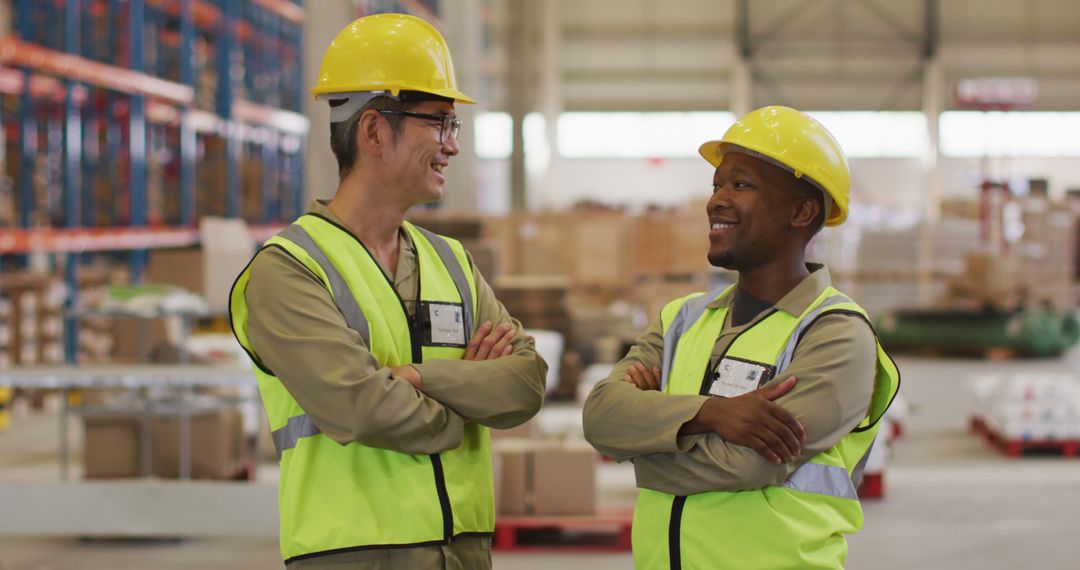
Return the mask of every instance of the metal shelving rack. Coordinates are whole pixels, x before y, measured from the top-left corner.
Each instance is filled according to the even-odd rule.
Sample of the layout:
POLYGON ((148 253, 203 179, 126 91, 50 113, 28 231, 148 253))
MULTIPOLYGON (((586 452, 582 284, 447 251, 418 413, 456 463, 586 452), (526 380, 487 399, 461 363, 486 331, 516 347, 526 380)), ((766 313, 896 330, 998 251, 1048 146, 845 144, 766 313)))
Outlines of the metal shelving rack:
MULTIPOLYGON (((208 215, 241 217, 254 226, 256 238, 265 238, 303 211, 302 151, 309 123, 302 113, 302 25, 306 14, 300 2, 283 0, 9 0, 13 32, 0 38, 0 92, 5 98, 0 114, 6 145, 17 153, 0 150, 1 171, 10 187, 7 212, 0 212, 0 263, 5 267, 25 265, 25 253, 52 253, 52 266, 64 271, 73 305, 80 266, 94 255, 126 255, 133 281, 142 280, 150 248, 193 246, 199 242, 198 218, 208 215), (257 184, 245 184, 244 170, 257 175, 257 184)), ((69 321, 65 349, 68 362, 75 362, 77 328, 69 321)))

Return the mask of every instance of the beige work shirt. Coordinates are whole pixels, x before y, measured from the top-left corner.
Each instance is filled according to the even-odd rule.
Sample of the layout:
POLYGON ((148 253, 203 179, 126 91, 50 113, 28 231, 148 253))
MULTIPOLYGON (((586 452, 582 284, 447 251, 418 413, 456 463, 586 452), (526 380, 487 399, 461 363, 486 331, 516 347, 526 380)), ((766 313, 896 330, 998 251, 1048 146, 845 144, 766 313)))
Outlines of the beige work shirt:
MULTIPOLYGON (((250 265, 250 279, 245 294, 249 310, 248 334, 252 348, 267 368, 273 372, 323 433, 342 445, 355 441, 370 446, 413 454, 432 454, 455 448, 462 443, 464 422, 473 421, 492 428, 509 428, 525 422, 539 411, 544 396, 547 365, 537 354, 532 337, 523 334, 520 322, 512 318, 495 296, 490 286, 473 264, 477 301, 475 322, 512 323, 516 331, 511 355, 488 361, 436 360, 415 364, 424 381, 420 392, 405 380, 393 377, 389 368, 376 360, 357 331, 349 328, 322 281, 280 248, 267 248, 258 253, 250 265)), ((407 232, 399 230, 399 263, 392 281, 410 314, 414 310, 418 287, 418 265, 415 250, 407 232)), ((443 568, 446 561, 462 557, 450 546, 416 549, 410 567, 443 568), (422 564, 414 556, 429 557, 422 564)), ((316 200, 308 210, 341 224, 328 207, 316 200)), ((303 567, 310 567, 315 561, 338 556, 332 555, 309 559, 303 567)), ((467 541, 475 546, 488 541, 467 541)), ((387 558, 370 553, 366 557, 387 558)))
MULTIPOLYGON (((782 484, 801 465, 834 445, 862 421, 870 405, 876 369, 876 339, 870 326, 858 316, 832 313, 821 317, 807 332, 799 344, 789 367, 778 378, 798 377, 794 390, 775 401, 799 419, 808 434, 800 456, 792 463, 773 464, 748 447, 728 443, 714 433, 678 437, 680 427, 694 417, 709 396, 668 394, 656 391, 644 391, 622 380, 630 366, 638 361, 651 368, 662 366, 663 334, 659 319, 653 322, 607 378, 596 385, 586 401, 583 418, 587 439, 600 451, 618 460, 633 460, 638 486, 681 496, 709 491, 736 491, 782 484)), ((831 282, 827 269, 819 265, 807 265, 812 272, 773 307, 796 316, 802 314, 831 282)), ((712 362, 717 361, 739 333, 762 320, 770 311, 764 310, 743 326, 732 326, 730 310, 712 352, 712 362)), ((735 289, 710 303, 709 308, 731 307, 735 289)))

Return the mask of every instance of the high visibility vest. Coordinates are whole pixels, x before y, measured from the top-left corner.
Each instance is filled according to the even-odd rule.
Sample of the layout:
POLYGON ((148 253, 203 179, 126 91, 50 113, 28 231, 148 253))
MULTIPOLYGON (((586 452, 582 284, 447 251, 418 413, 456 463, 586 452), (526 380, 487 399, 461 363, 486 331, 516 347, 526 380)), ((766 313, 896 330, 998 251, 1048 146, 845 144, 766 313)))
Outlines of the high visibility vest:
MULTIPOLYGON (((860 529, 863 519, 856 488, 881 420, 899 387, 899 373, 894 363, 878 342, 874 390, 867 414, 856 428, 828 450, 816 456, 793 473, 783 485, 736 492, 708 492, 682 497, 647 489, 640 489, 634 515, 632 534, 634 566, 644 570, 781 569, 842 569, 848 548, 844 536, 860 529)), ((706 375, 714 347, 723 325, 728 308, 711 309, 706 306, 723 292, 691 295, 668 304, 661 313, 664 342, 661 383, 665 392, 676 394, 706 394, 709 388, 706 375)), ((828 286, 801 316, 776 310, 740 333, 723 355, 775 367, 775 379, 780 376, 791 361, 802 334, 823 314, 847 313, 866 320, 866 311, 835 289, 828 286)))
MULTIPOLYGON (((247 324, 249 309, 244 295, 250 275, 246 267, 233 287, 229 306, 234 333, 253 360, 261 394, 280 459, 279 507, 281 552, 285 562, 320 554, 358 549, 445 544, 462 535, 490 535, 495 528, 489 429, 468 421, 461 446, 439 454, 415 455, 371 447, 358 442, 341 445, 322 433, 271 370, 266 368, 248 341, 247 324)), ((378 362, 384 366, 397 366, 432 359, 462 359, 463 347, 423 345, 422 337, 393 286, 364 245, 337 222, 309 213, 269 240, 264 247, 280 248, 320 278, 348 325, 359 333, 378 362)), ((405 223, 418 257, 420 301, 461 305, 467 342, 475 321, 476 289, 469 261, 460 243, 405 223)), ((311 381, 318 381, 319 370, 311 370, 311 381)))

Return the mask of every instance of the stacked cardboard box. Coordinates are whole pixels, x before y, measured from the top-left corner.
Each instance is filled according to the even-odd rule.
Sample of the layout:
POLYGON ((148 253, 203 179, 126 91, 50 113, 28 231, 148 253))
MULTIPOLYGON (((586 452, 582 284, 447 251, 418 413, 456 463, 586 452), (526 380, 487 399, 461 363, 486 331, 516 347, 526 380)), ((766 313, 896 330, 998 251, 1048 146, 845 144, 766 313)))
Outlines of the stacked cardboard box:
POLYGON ((1071 311, 1077 306, 1074 287, 1077 231, 1077 216, 1067 208, 1052 203, 1044 197, 1030 197, 1021 201, 1024 235, 1019 246, 1024 294, 1029 305, 1049 307, 1059 311, 1071 311))
MULTIPOLYGON (((163 478, 177 478, 180 471, 179 415, 176 406, 163 407, 159 402, 152 410, 144 411, 130 407, 89 411, 84 414, 84 466, 86 478, 124 478, 150 475, 163 478), (150 467, 148 473, 143 472, 144 464, 150 467), (144 463, 144 452, 151 454, 144 463)), ((241 414, 237 409, 220 405, 191 406, 189 440, 191 478, 221 479, 234 477, 250 463, 250 453, 243 435, 241 414)))
POLYGON ((596 514, 596 453, 587 443, 545 440, 511 439, 501 438, 493 442, 494 460, 494 477, 496 510, 499 515, 579 516, 596 514))
POLYGON ((494 282, 495 295, 504 305, 512 316, 520 320, 526 328, 556 331, 563 335, 564 339, 569 338, 571 321, 567 299, 570 286, 569 280, 563 277, 525 276, 502 276, 494 282))

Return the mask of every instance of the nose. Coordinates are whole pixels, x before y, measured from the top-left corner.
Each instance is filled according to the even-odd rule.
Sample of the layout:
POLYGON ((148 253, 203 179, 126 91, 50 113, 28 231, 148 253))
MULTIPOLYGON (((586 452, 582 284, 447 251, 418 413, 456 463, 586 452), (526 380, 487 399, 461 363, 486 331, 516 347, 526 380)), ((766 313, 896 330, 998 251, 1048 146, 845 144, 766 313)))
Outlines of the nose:
POLYGON ((444 153, 450 156, 454 156, 460 153, 460 147, 456 136, 452 133, 447 133, 445 142, 442 144, 444 153))
POLYGON ((730 195, 728 185, 723 185, 713 191, 706 203, 706 207, 707 213, 711 213, 717 210, 725 208, 730 206, 730 195))

